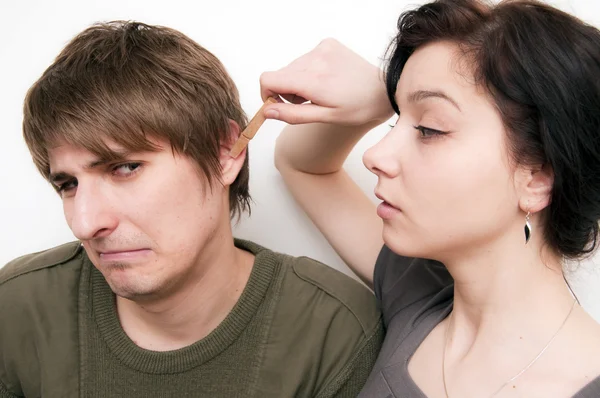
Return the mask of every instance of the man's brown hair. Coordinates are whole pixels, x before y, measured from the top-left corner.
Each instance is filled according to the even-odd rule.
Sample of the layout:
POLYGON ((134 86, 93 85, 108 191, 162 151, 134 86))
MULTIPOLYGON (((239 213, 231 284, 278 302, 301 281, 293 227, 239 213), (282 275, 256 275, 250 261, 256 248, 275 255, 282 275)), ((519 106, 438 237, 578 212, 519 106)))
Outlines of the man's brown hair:
MULTIPOLYGON (((93 25, 76 36, 63 50, 28 92, 24 104, 23 134, 37 168, 45 178, 49 179, 48 149, 60 143, 66 143, 82 147, 104 159, 112 159, 115 154, 107 147, 107 142, 113 142, 131 151, 157 150, 151 138, 164 139, 170 143, 173 150, 194 159, 211 184, 220 171, 219 155, 221 143, 230 140, 229 120, 234 120, 243 130, 247 123, 247 118, 241 107, 237 89, 221 62, 207 50, 178 31, 160 26, 152 26, 136 22, 115 21, 93 25)), ((230 188, 230 207, 232 217, 250 209, 248 156, 237 178, 230 188)))

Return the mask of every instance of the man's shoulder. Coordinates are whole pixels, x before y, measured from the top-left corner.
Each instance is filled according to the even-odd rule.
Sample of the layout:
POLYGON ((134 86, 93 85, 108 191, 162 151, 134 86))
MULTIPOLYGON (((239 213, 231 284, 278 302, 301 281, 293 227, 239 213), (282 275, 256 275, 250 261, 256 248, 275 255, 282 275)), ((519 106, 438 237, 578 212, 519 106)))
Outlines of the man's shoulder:
POLYGON ((331 267, 311 258, 284 256, 282 263, 283 275, 278 304, 271 330, 271 340, 284 348, 270 351, 268 366, 275 374, 282 366, 286 366, 286 378, 298 380, 311 391, 311 397, 357 396, 371 369, 382 344, 383 330, 381 317, 374 294, 358 281, 331 267), (294 366, 289 366, 289 358, 294 358, 294 366), (305 369, 317 369, 308 374, 305 369))
POLYGON ((39 385, 39 375, 52 368, 51 372, 71 365, 77 349, 77 315, 78 305, 77 298, 82 266, 82 249, 77 241, 36 253, 25 255, 10 262, 0 269, 0 348, 4 361, 0 361, 0 383, 19 396, 23 395, 22 386, 35 390, 39 385), (57 352, 66 352, 66 355, 57 356, 57 352))
POLYGON ((321 301, 322 308, 329 308, 332 312, 347 311, 360 325, 364 334, 369 335, 379 323, 380 314, 377 308, 376 300, 372 292, 358 281, 339 271, 314 259, 302 256, 303 257, 291 257, 288 262, 289 270, 286 280, 288 293, 295 294, 294 298, 299 309, 303 305, 302 300, 310 301, 317 295, 321 301))
POLYGON ((0 288, 9 282, 17 280, 24 280, 36 277, 38 271, 51 269, 60 272, 61 267, 57 266, 73 261, 81 252, 82 248, 79 242, 71 242, 53 248, 38 252, 25 255, 12 260, 0 269, 0 288))

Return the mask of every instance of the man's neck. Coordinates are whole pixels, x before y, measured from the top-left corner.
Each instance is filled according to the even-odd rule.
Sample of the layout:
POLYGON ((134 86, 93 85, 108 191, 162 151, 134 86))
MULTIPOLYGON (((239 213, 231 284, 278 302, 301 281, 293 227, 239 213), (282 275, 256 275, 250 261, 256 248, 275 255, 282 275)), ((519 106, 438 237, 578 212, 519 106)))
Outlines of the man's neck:
POLYGON ((254 255, 246 251, 236 248, 231 237, 229 240, 219 238, 218 249, 213 251, 209 259, 202 259, 194 270, 183 280, 176 283, 167 295, 155 299, 137 302, 117 296, 117 309, 120 322, 125 332, 139 347, 154 351, 169 351, 186 347, 205 337, 223 321, 238 301, 248 281, 254 261, 254 255), (223 245, 222 241, 227 241, 228 245, 223 245))

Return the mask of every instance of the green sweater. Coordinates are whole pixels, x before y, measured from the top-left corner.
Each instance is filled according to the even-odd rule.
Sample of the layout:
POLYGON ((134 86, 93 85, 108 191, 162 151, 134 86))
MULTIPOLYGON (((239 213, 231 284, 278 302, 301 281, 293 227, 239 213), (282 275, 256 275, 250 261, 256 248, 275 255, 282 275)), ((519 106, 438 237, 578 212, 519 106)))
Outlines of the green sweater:
POLYGON ((305 257, 296 258, 274 252, 247 241, 236 240, 236 245, 255 254, 255 262, 248 282, 239 300, 225 320, 205 338, 187 347, 169 352, 152 352, 136 346, 121 329, 116 310, 114 295, 100 272, 93 266, 77 241, 43 252, 22 257, 0 269, 0 397, 116 397, 139 398, 158 397, 356 397, 373 366, 382 341, 382 326, 373 295, 360 284, 337 271, 305 257))

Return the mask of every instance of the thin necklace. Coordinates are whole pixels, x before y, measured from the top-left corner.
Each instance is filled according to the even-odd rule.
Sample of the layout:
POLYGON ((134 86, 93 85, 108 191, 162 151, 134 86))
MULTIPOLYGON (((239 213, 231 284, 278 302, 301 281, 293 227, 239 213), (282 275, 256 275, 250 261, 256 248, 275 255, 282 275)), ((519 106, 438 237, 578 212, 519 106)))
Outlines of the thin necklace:
MULTIPOLYGON (((518 373, 503 383, 490 397, 491 398, 495 396, 507 386, 510 383, 515 380, 528 370, 544 353, 548 348, 566 323, 574 309, 577 300, 575 299, 567 315, 560 326, 553 335, 548 342, 534 359, 518 373)), ((449 397, 446 381, 445 372, 445 364, 446 348, 448 341, 448 331, 450 327, 451 322, 454 318, 452 316, 454 312, 453 310, 449 318, 447 326, 445 332, 445 340, 443 349, 442 362, 442 375, 444 391, 447 398, 449 397)))

